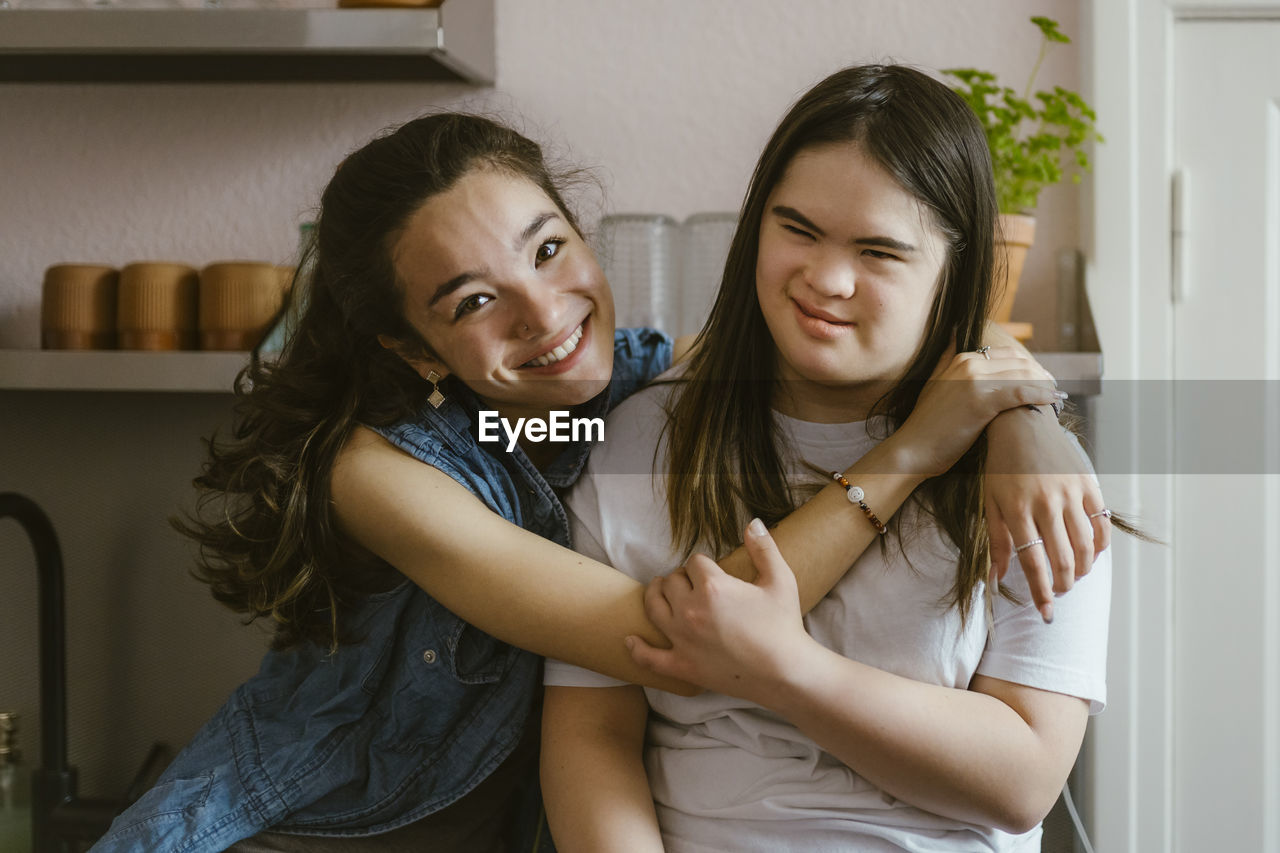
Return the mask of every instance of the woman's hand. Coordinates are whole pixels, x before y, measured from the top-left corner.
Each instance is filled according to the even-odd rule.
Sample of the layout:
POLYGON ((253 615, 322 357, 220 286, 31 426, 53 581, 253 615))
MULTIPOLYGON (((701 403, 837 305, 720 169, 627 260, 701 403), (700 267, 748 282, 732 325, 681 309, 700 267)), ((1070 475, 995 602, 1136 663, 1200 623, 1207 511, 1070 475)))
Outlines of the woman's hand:
POLYGON ((1003 411, 1029 405, 1047 405, 1066 398, 1056 387, 1053 377, 1033 359, 1017 348, 989 348, 985 356, 980 352, 947 353, 941 358, 919 396, 911 414, 889 440, 897 445, 902 459, 916 471, 926 476, 942 475, 964 454, 993 419, 1003 411))
POLYGON ((1005 577, 1015 546, 1043 539, 1043 543, 1024 548, 1018 555, 1035 602, 1045 620, 1051 622, 1053 593, 1062 594, 1070 590, 1074 581, 1089 572, 1097 555, 1109 546, 1111 527, 1098 485, 1082 454, 1056 421, 1043 413, 1024 411, 997 418, 988 429, 988 448, 984 482, 984 499, 990 537, 991 581, 1005 577))
POLYGON ((637 666, 766 706, 769 694, 782 682, 789 666, 814 642, 803 628, 795 578, 763 523, 756 519, 748 526, 744 543, 758 571, 754 584, 730 576, 706 555, 695 554, 681 571, 653 579, 645 593, 645 613, 673 644, 669 649, 656 648, 638 636, 628 636, 625 641, 637 666))
POLYGON ((627 638, 635 665, 751 701, 778 714, 870 783, 892 797, 952 819, 1024 833, 1035 827, 1054 801, 1076 757, 1087 720, 1088 702, 1071 696, 977 675, 969 689, 919 682, 845 658, 808 637, 802 625, 788 568, 766 534, 753 536, 749 527, 747 541, 760 576, 754 585, 724 575, 708 559, 691 560, 687 578, 677 574, 655 580, 646 596, 646 614, 673 641, 673 649, 661 650, 635 638, 627 638))
POLYGON ((987 429, 988 449, 984 483, 985 504, 991 543, 992 581, 1004 578, 1016 546, 1043 540, 1018 553, 1032 596, 1045 621, 1052 621, 1052 594, 1068 592, 1074 580, 1088 573, 1097 555, 1109 545, 1110 527, 1099 490, 1083 458, 1049 413, 1024 410, 1024 405, 1046 405, 1065 396, 1057 392, 1050 374, 1018 347, 989 348, 986 358, 980 353, 946 354, 939 362, 908 419, 889 441, 905 441, 905 460, 930 476, 942 473, 958 460, 982 431, 987 429))

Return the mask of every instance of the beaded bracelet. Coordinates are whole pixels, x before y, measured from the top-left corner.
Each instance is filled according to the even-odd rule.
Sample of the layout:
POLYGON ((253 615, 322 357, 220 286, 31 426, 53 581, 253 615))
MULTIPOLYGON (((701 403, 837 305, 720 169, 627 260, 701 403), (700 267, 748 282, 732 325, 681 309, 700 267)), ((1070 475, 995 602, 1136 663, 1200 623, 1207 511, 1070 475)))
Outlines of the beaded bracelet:
POLYGON ((879 535, 887 534, 887 528, 863 500, 865 493, 860 487, 853 486, 841 472, 832 472, 832 478, 843 487, 850 502, 856 504, 863 512, 876 529, 879 535))

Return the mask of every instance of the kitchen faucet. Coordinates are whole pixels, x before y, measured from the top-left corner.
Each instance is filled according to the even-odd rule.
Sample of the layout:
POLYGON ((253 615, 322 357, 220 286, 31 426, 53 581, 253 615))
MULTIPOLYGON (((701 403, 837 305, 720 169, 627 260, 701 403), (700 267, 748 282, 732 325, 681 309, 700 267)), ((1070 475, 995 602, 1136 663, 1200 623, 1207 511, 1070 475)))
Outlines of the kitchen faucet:
POLYGON ((77 771, 68 766, 66 688, 65 601, 63 565, 59 544, 50 520, 35 502, 19 493, 0 493, 0 519, 12 517, 23 527, 34 548, 38 577, 41 747, 41 767, 32 772, 32 836, 34 853, 69 853, 83 842, 93 842, 105 832, 111 821, 134 797, 156 762, 165 756, 166 747, 154 745, 125 800, 83 799, 76 795, 77 771))

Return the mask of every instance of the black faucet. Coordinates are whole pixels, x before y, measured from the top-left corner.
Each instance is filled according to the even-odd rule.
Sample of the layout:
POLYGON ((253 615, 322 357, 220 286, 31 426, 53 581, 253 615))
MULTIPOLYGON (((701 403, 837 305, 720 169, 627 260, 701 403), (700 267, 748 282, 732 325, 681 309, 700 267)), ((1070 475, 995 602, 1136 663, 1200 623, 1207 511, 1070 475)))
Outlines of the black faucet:
MULTIPOLYGON (((65 600, 63 566, 59 543, 49 518, 34 501, 19 493, 0 493, 0 519, 12 517, 22 525, 34 547, 38 576, 41 748, 41 767, 32 772, 32 836, 34 853, 69 853, 83 842, 93 842, 105 832, 113 818, 127 805, 127 801, 79 798, 76 794, 78 772, 68 764, 66 691, 65 600)), ((143 768, 144 772, 161 757, 158 746, 152 752, 143 768)))

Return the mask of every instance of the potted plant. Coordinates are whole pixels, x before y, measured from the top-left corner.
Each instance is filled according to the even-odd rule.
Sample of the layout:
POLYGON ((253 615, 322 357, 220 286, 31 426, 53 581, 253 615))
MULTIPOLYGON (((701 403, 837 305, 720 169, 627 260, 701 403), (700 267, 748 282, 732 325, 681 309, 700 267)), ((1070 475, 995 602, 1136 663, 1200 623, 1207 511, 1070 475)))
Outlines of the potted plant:
POLYGON ((1040 190, 1063 179, 1070 167, 1072 181, 1078 183, 1090 164, 1086 148, 1089 143, 1104 141, 1094 128, 1096 113, 1077 93, 1055 85, 1051 91, 1031 92, 1042 63, 1054 43, 1070 43, 1053 19, 1037 16, 1030 19, 1041 34, 1040 52, 1022 93, 998 83, 993 73, 969 68, 944 69, 943 73, 951 78, 951 87, 967 101, 984 127, 992 158, 998 207, 1001 215, 997 243, 996 301, 992 316, 998 322, 1008 322, 1026 253, 1034 238, 1035 225, 1034 212, 1040 190))

